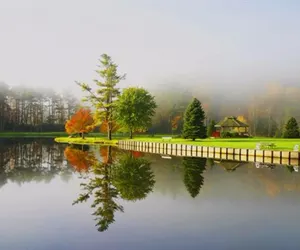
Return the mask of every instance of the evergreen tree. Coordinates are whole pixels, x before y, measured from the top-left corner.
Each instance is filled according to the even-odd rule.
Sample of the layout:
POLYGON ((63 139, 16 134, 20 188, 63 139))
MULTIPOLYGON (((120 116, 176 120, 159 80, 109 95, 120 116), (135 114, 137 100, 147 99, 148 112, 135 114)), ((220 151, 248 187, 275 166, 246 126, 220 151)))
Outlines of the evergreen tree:
POLYGON ((211 137, 212 135, 214 131, 215 133, 215 128, 216 122, 213 120, 212 119, 207 129, 207 137, 211 137))
POLYGON ((288 121, 285 126, 285 130, 283 134, 283 137, 286 138, 299 138, 299 127, 297 122, 295 118, 293 117, 291 117, 288 121))
POLYGON ((206 136, 206 130, 204 125, 205 113, 203 109, 199 100, 195 98, 194 98, 187 108, 184 115, 183 136, 185 138, 189 138, 193 140, 193 141, 197 138, 205 138, 206 136))
POLYGON ((202 175, 203 171, 205 170, 206 160, 205 158, 189 157, 184 157, 183 159, 184 173, 184 183, 186 187, 192 198, 195 198, 199 193, 202 186, 204 182, 204 179, 202 175))
POLYGON ((114 109, 116 99, 120 94, 119 90, 116 86, 121 80, 125 79, 125 75, 119 75, 117 70, 119 66, 113 62, 110 56, 103 54, 100 60, 100 69, 96 71, 103 80, 94 80, 98 88, 95 92, 88 84, 76 82, 79 86, 81 86, 83 91, 88 92, 87 100, 91 102, 96 109, 96 117, 99 124, 103 123, 103 122, 107 124, 107 129, 108 139, 111 140, 111 136, 113 129, 113 107, 114 109))

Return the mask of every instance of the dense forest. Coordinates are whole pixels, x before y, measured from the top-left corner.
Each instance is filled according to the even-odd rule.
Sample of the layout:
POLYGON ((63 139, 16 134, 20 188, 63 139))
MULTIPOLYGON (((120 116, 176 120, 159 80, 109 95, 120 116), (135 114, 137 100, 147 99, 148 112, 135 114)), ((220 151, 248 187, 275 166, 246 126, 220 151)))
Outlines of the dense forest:
POLYGON ((75 111, 79 103, 78 99, 68 93, 59 94, 49 89, 39 89, 20 86, 21 87, 10 87, 4 83, 0 83, 0 131, 21 131, 25 132, 29 131, 36 132, 64 131, 64 126, 65 122, 75 111))
MULTIPOLYGON (((251 89, 241 91, 237 94, 223 88, 219 90, 209 88, 199 87, 189 85, 167 84, 150 88, 149 90, 155 97, 157 105, 156 113, 153 119, 153 124, 148 132, 157 134, 160 133, 169 133, 180 134, 182 129, 183 121, 183 114, 187 106, 194 97, 198 98, 201 102, 206 114, 206 126, 212 119, 217 122, 221 120, 226 116, 235 116, 239 117, 249 124, 251 136, 260 136, 281 137, 284 125, 290 117, 295 117, 298 122, 300 121, 300 107, 299 103, 300 87, 296 85, 278 84, 269 84, 251 89)), ((65 122, 76 110, 80 103, 79 98, 76 98, 68 93, 59 94, 49 89, 40 89, 25 87, 10 87, 4 83, 0 83, 0 131, 64 131, 65 122)))

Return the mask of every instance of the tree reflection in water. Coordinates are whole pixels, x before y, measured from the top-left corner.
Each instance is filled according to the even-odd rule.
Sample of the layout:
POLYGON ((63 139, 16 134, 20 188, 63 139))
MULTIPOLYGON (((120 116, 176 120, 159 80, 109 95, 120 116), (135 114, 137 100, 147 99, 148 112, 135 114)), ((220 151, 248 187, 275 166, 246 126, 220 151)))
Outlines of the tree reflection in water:
POLYGON ((191 157, 184 157, 182 163, 184 167, 184 183, 186 187, 192 198, 195 198, 199 193, 202 186, 204 182, 204 178, 202 174, 205 169, 206 160, 205 158, 191 157))
POLYGON ((79 147, 73 146, 69 146, 65 148, 64 155, 65 157, 73 168, 78 172, 87 172, 90 167, 91 166, 95 163, 96 159, 93 153, 89 151, 89 147, 84 147, 83 145, 79 147))
POLYGON ((4 185, 9 180, 20 185, 24 183, 33 181, 38 182, 49 182, 58 175, 62 176, 66 181, 71 174, 73 172, 64 165, 64 146, 59 144, 53 144, 53 139, 21 139, 0 139, 0 186, 4 185))
POLYGON ((137 154, 125 154, 119 158, 118 162, 114 165, 112 173, 113 177, 113 182, 114 186, 116 186, 120 193, 121 198, 125 200, 134 201, 140 200, 145 198, 153 189, 155 182, 153 173, 150 167, 150 163, 147 159, 143 158, 137 158, 133 157, 137 154))
POLYGON ((100 153, 102 161, 95 160, 90 169, 91 176, 86 183, 82 183, 83 193, 75 200, 73 204, 85 202, 92 197, 93 201, 91 207, 95 209, 93 215, 95 216, 96 224, 98 231, 102 232, 108 229, 110 225, 115 221, 115 211, 124 212, 123 206, 119 204, 119 198, 121 198, 134 201, 145 198, 148 193, 151 192, 154 184, 154 176, 150 168, 150 163, 148 160, 141 158, 135 158, 130 154, 124 153, 114 159, 114 151, 112 147, 100 147, 100 153))

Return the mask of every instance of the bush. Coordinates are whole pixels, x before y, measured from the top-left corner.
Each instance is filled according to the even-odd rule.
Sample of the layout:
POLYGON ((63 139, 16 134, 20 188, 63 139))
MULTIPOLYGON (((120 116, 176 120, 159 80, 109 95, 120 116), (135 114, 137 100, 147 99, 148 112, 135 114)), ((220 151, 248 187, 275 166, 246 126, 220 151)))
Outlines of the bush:
POLYGON ((240 137, 239 133, 235 132, 232 132, 231 135, 231 137, 238 138, 236 137, 240 137))
POLYGON ((231 138, 232 136, 233 135, 229 132, 222 132, 221 135, 222 138, 231 138))
POLYGON ((247 134, 240 134, 236 132, 232 132, 226 131, 228 132, 222 132, 221 134, 221 138, 249 138, 249 135, 247 134))

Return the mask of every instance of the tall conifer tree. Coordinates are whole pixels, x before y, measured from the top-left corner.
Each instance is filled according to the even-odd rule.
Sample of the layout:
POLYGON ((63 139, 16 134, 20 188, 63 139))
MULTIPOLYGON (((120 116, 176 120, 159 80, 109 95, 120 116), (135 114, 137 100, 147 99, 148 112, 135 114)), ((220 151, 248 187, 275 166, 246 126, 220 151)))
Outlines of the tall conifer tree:
POLYGON ((83 90, 89 93, 87 100, 91 102, 96 109, 96 118, 99 124, 103 123, 103 122, 107 123, 107 136, 110 141, 113 128, 113 110, 116 100, 120 93, 118 88, 116 86, 121 80, 125 79, 125 75, 119 75, 117 71, 118 66, 112 61, 111 57, 106 54, 102 54, 100 61, 99 70, 96 70, 102 80, 97 79, 93 81, 97 84, 97 88, 94 92, 89 85, 85 83, 81 83, 77 82, 77 84, 81 86, 83 90))
POLYGON ((205 138, 206 136, 206 129, 204 124, 205 114, 205 113, 199 100, 195 98, 194 98, 187 108, 184 115, 183 136, 184 138, 188 138, 193 140, 193 141, 197 138, 205 138))

